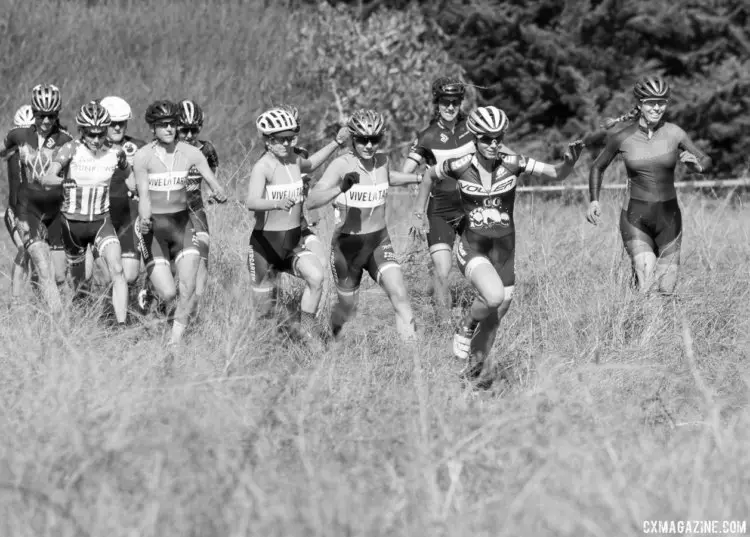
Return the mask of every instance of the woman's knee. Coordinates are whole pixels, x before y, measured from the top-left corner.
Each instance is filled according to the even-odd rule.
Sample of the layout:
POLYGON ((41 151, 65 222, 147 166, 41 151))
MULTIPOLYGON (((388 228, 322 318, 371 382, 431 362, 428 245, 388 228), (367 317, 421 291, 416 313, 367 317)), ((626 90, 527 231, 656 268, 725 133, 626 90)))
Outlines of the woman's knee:
MULTIPOLYGON (((502 306, 506 300, 506 296, 505 291, 503 287, 496 288, 488 289, 483 293, 479 295, 480 299, 485 303, 488 308, 492 309, 496 309, 502 306)), ((507 299, 510 301, 510 298, 507 299)))

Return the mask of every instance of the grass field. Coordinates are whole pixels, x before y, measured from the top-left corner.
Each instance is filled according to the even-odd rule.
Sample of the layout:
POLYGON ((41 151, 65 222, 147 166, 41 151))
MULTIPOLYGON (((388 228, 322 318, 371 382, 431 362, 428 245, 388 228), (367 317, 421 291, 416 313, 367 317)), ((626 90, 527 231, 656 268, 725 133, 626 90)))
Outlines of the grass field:
MULTIPOLYGON (((605 223, 597 229, 585 223, 582 200, 518 196, 517 292, 492 354, 500 373, 490 392, 477 392, 460 385, 449 349, 451 328, 437 324, 429 300, 429 270, 424 246, 403 266, 422 336, 414 346, 399 344, 389 303, 372 282, 364 284, 358 319, 346 327, 343 341, 318 356, 278 335, 275 321, 255 319, 244 258, 252 220, 236 204, 210 208, 212 247, 210 290, 169 374, 165 374, 166 326, 156 320, 115 333, 98 322, 101 306, 70 310, 54 320, 28 294, 20 306, 9 305, 10 240, 0 239, 0 323, 0 535, 7 536, 387 536, 642 536, 645 520, 746 520, 750 511, 749 318, 750 220, 742 198, 680 195, 684 216, 683 266, 676 301, 646 298, 632 292, 618 230, 619 197, 604 195, 605 223)), ((8 0, 8 30, 0 33, 0 46, 22 51, 6 60, 0 84, 7 99, 0 114, 8 119, 30 86, 41 80, 57 80, 73 102, 115 91, 129 98, 138 111, 151 99, 189 90, 215 114, 205 131, 223 154, 222 181, 241 186, 248 166, 244 150, 255 135, 248 126, 264 103, 263 90, 292 76, 273 60, 273 46, 283 47, 285 12, 232 1, 196 14, 166 2, 156 16, 125 2, 85 9, 82 4, 41 2, 40 7, 60 10, 52 17, 21 11, 21 1, 8 0), (93 38, 114 42, 124 53, 96 49, 93 38), (57 20, 60 47, 39 37, 54 31, 51 20, 57 20), (195 51, 195 65, 179 60, 186 49, 195 51), (207 44, 198 48, 186 34, 207 44)), ((390 200, 390 231, 399 254, 416 250, 406 235, 407 195, 396 192, 390 200)), ((331 214, 320 224, 325 241, 331 234, 331 214)), ((454 286, 460 298, 469 292, 457 273, 454 286)))

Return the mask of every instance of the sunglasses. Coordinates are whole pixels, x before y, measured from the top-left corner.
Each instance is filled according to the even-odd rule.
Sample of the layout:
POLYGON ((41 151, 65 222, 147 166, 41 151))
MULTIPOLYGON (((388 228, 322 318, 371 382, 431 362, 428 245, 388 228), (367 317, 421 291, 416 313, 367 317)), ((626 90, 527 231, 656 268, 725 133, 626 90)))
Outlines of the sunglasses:
POLYGON ((487 145, 492 145, 494 141, 495 143, 496 141, 497 145, 501 145, 503 137, 502 135, 496 137, 486 136, 482 135, 484 136, 477 136, 477 141, 487 145))
POLYGON ((272 136, 271 138, 272 142, 283 145, 291 145, 295 143, 297 139, 296 135, 292 136, 272 136))
POLYGON ((196 135, 199 133, 200 129, 197 127, 191 127, 181 126, 183 127, 178 127, 178 132, 181 134, 191 134, 196 135))
POLYGON ((653 107, 659 106, 660 107, 666 107, 669 101, 665 99, 648 99, 646 100, 642 100, 641 103, 646 106, 653 107))
POLYGON ((373 145, 377 145, 381 143, 383 137, 380 135, 373 136, 354 136, 353 138, 356 144, 367 145, 369 142, 373 145))
POLYGON ((448 107, 452 106, 455 107, 459 107, 461 103, 461 99, 451 98, 453 99, 446 98, 442 98, 438 100, 441 106, 448 107))
POLYGON ((123 128, 126 126, 127 122, 128 121, 111 121, 110 126, 113 128, 123 128))
POLYGON ((35 119, 42 119, 42 120, 46 118, 52 120, 53 120, 59 117, 59 114, 55 112, 50 113, 40 112, 34 112, 33 114, 35 119))
POLYGON ((83 134, 86 138, 93 139, 102 139, 106 137, 106 132, 100 132, 84 131, 83 134))
POLYGON ((158 122, 154 124, 155 129, 156 128, 176 128, 178 122, 174 121, 164 121, 162 122, 158 122))

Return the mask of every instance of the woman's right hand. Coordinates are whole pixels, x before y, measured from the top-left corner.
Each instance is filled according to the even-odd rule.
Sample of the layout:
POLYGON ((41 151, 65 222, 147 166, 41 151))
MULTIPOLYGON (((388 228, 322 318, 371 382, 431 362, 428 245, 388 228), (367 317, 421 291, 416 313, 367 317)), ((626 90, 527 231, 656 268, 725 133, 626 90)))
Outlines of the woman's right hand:
POLYGON ((409 230, 410 235, 421 240, 426 240, 428 234, 430 230, 429 221, 426 215, 423 213, 416 212, 412 214, 411 223, 409 230))
POLYGON ((285 198, 280 200, 276 200, 274 207, 274 210, 279 210, 286 211, 290 210, 297 203, 293 199, 289 198, 285 198))
POLYGON ((598 201, 591 201, 586 218, 588 222, 594 225, 598 225, 601 221, 601 210, 600 205, 598 201))

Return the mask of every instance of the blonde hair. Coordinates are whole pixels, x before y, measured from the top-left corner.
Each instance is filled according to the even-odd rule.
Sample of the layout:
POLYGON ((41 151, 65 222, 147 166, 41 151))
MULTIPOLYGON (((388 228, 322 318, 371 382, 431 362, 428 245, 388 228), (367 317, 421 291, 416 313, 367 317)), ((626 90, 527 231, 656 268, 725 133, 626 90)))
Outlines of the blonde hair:
POLYGON ((617 117, 611 118, 605 118, 600 125, 603 128, 608 130, 610 129, 619 123, 625 121, 632 121, 638 119, 640 115, 640 108, 636 105, 627 113, 617 117))

